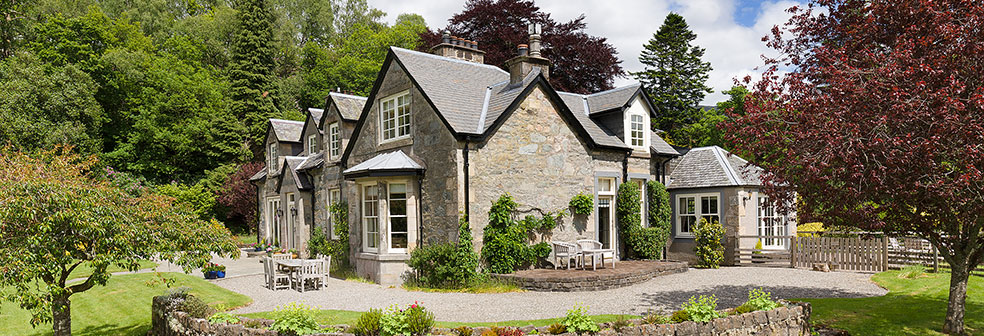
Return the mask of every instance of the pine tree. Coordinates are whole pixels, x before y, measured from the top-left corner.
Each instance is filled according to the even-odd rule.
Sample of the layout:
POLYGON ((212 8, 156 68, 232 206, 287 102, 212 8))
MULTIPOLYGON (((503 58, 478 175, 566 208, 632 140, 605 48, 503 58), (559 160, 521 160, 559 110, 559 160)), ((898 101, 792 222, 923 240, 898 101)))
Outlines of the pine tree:
POLYGON ((256 154, 262 151, 261 143, 264 138, 268 119, 278 114, 272 98, 273 89, 272 76, 275 50, 273 38, 273 25, 275 17, 269 7, 267 0, 240 0, 237 4, 238 29, 235 34, 232 49, 232 59, 229 72, 233 102, 231 108, 236 117, 244 122, 250 135, 248 139, 252 141, 251 147, 256 154))
POLYGON ((639 59, 645 67, 644 71, 631 73, 640 82, 655 103, 657 117, 654 123, 655 127, 668 132, 672 140, 675 131, 699 121, 702 112, 698 105, 711 90, 705 83, 711 68, 710 64, 701 60, 706 50, 690 43, 697 37, 691 30, 683 17, 675 13, 669 13, 665 19, 664 23, 644 47, 639 59))

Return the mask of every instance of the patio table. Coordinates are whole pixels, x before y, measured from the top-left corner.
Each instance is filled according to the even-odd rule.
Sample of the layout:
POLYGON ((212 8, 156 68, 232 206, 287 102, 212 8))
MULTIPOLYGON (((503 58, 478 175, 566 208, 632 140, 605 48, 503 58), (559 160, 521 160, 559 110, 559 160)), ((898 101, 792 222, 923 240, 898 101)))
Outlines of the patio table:
POLYGON ((284 269, 288 273, 292 274, 295 270, 300 268, 309 262, 320 262, 317 260, 293 259, 284 259, 282 260, 275 260, 275 261, 279 268, 284 269))
POLYGON ((601 257, 602 267, 604 267, 604 256, 607 252, 612 254, 612 264, 613 270, 615 267, 615 259, 614 255, 615 251, 614 249, 582 249, 582 267, 586 269, 586 267, 583 262, 585 257, 591 256, 593 270, 596 270, 597 261, 596 260, 596 256, 601 257))

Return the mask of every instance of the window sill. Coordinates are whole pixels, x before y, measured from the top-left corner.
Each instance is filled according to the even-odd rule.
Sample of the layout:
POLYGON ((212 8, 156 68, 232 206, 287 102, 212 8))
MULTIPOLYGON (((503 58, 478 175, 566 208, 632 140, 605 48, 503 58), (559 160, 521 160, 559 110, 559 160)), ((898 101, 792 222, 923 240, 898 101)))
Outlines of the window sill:
POLYGON ((405 253, 401 254, 394 254, 390 253, 386 254, 382 254, 371 252, 362 252, 357 255, 358 259, 370 260, 379 261, 405 261, 410 259, 410 255, 405 253))
POLYGON ((384 142, 380 142, 377 147, 377 151, 383 151, 396 148, 412 145, 413 141, 412 137, 406 137, 388 140, 384 142))

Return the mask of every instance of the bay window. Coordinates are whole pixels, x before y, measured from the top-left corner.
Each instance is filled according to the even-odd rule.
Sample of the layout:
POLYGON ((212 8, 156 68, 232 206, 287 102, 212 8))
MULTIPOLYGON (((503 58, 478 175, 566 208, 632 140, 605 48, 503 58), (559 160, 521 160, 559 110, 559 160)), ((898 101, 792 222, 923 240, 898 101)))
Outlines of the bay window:
POLYGON ((363 185, 362 202, 362 220, 364 236, 364 240, 363 247, 368 251, 374 251, 378 250, 379 234, 378 197, 378 187, 375 185, 363 185))
POLYGON ((694 195, 678 195, 676 212, 677 214, 677 236, 692 236, 694 230, 699 225, 701 219, 711 222, 715 221, 720 222, 719 203, 719 196, 716 194, 698 194, 694 195))
POLYGON ((408 243, 408 229, 407 206, 407 185, 402 183, 389 184, 389 198, 388 200, 389 218, 390 250, 406 250, 408 243))

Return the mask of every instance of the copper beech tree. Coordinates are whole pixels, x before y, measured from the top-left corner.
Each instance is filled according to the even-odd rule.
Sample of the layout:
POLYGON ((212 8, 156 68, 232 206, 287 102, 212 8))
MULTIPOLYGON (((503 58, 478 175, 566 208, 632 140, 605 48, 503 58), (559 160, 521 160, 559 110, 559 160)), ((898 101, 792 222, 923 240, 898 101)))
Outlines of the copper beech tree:
POLYGON ((782 28, 776 26, 764 40, 780 55, 766 60, 764 75, 751 88, 743 115, 734 115, 726 133, 739 151, 754 154, 754 162, 770 171, 765 181, 769 194, 792 202, 794 192, 825 221, 892 233, 914 233, 929 240, 951 267, 949 297, 943 333, 964 334, 964 314, 969 272, 984 259, 984 125, 984 2, 977 0, 814 0, 807 7, 789 9, 793 16, 782 28))
POLYGON ((110 276, 107 267, 113 265, 134 271, 142 259, 156 258, 170 261, 182 266, 187 273, 209 261, 212 253, 231 255, 238 250, 228 230, 220 223, 202 221, 188 208, 174 206, 171 198, 145 192, 136 196, 109 183, 95 168, 96 159, 73 154, 68 147, 28 154, 8 148, 0 149, 0 253, 0 288, 8 289, 0 293, 0 302, 8 301, 17 303, 32 314, 31 325, 52 322, 54 335, 71 335, 70 296, 98 285, 105 285, 110 276), (79 273, 83 269, 89 269, 92 273, 79 273), (73 278, 81 278, 81 281, 69 282, 73 278))

